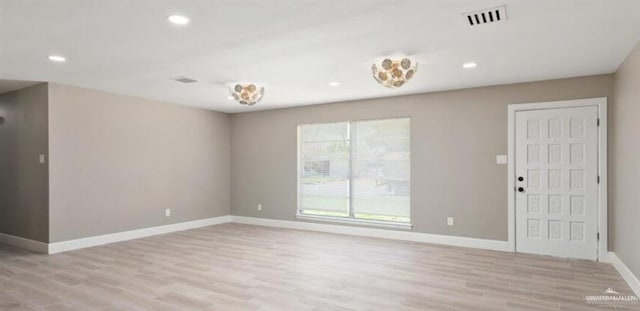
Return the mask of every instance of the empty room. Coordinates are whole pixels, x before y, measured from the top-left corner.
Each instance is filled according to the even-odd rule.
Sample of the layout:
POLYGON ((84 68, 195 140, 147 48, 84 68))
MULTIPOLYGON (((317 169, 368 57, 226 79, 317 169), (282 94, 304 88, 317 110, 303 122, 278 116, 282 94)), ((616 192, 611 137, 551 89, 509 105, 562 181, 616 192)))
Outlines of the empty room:
POLYGON ((640 129, 640 0, 0 0, 0 310, 258 310, 262 311, 309 310, 640 310, 640 129))

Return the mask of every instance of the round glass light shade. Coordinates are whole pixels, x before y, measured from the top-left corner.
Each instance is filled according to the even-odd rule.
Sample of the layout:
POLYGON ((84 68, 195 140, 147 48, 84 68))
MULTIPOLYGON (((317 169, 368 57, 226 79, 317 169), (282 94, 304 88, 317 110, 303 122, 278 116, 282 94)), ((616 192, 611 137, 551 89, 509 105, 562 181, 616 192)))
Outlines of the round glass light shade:
POLYGON ((231 94, 235 100, 244 105, 254 105, 261 100, 264 94, 264 87, 253 84, 236 84, 232 86, 231 85, 230 90, 231 94))
POLYGON ((375 80, 386 87, 393 88, 398 88, 403 85, 415 75, 418 66, 417 62, 409 60, 407 57, 400 60, 394 60, 387 58, 380 62, 372 64, 372 74, 375 80))

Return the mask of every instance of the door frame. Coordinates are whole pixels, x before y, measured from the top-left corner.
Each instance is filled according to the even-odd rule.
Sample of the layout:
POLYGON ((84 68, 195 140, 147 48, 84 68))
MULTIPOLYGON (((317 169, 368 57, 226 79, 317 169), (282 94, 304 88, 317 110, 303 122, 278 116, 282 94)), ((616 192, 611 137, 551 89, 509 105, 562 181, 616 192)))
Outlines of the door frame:
POLYGON ((516 137, 515 133, 516 125, 516 112, 522 111, 579 107, 585 107, 594 106, 598 108, 598 116, 599 122, 598 131, 598 166, 597 170, 599 178, 598 191, 598 218, 597 222, 598 226, 597 231, 599 235, 597 255, 597 261, 605 260, 608 253, 608 240, 607 217, 608 213, 607 192, 607 97, 601 97, 599 98, 593 98, 573 100, 516 104, 509 104, 508 109, 508 226, 508 240, 509 248, 516 253, 516 202, 515 189, 516 185, 515 168, 516 163, 515 159, 516 137))

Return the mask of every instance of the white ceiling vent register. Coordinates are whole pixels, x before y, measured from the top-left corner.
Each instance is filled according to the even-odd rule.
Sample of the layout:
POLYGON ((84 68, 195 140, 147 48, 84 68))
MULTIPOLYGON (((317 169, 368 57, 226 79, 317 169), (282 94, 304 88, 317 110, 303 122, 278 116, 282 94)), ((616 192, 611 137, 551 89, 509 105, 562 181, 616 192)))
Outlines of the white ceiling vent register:
POLYGON ((178 76, 180 77, 173 78, 172 80, 176 80, 175 81, 187 84, 192 83, 198 82, 197 80, 190 78, 182 76, 178 76))
POLYGON ((463 15, 465 22, 470 26, 475 26, 490 23, 494 23, 503 21, 507 20, 506 6, 502 6, 496 7, 477 11, 465 13, 463 15))

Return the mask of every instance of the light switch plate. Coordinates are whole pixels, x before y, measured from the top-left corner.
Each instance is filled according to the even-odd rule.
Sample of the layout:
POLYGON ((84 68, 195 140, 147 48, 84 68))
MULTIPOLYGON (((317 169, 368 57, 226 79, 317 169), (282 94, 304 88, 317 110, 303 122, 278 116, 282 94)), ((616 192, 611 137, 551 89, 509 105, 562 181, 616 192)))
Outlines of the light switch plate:
POLYGON ((453 226, 454 219, 452 218, 454 217, 447 217, 447 225, 449 226, 453 226))
POLYGON ((39 154, 39 163, 41 164, 45 164, 46 159, 44 154, 39 154))
POLYGON ((507 155, 497 155, 496 158, 496 163, 499 164, 507 164, 507 155))

